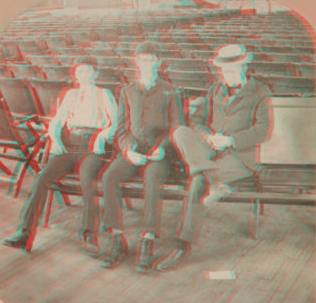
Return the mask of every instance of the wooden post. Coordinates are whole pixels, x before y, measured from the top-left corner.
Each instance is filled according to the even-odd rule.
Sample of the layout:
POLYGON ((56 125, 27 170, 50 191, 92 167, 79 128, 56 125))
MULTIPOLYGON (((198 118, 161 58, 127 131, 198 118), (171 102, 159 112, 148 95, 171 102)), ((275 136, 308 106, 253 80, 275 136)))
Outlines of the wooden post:
POLYGON ((47 201, 44 213, 43 215, 42 224, 43 227, 48 227, 49 218, 51 210, 52 204, 54 193, 54 191, 52 190, 48 190, 47 197, 44 197, 48 200, 47 201))
POLYGON ((257 239, 258 232, 259 218, 259 214, 260 200, 258 199, 251 199, 251 203, 253 208, 252 212, 251 223, 250 237, 255 240, 257 239))

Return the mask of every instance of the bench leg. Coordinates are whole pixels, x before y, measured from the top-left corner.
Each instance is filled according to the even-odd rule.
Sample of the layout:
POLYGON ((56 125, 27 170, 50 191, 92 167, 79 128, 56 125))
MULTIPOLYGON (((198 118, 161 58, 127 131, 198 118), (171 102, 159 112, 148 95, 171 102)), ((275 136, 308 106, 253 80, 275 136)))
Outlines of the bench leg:
POLYGON ((259 216, 260 200, 258 199, 251 199, 252 208, 253 208, 251 220, 251 224, 250 237, 251 238, 255 240, 257 239, 258 231, 259 220, 259 216))
POLYGON ((60 205, 64 205, 69 206, 71 205, 69 197, 67 194, 62 194, 61 192, 57 191, 55 191, 55 195, 57 200, 60 205))
POLYGON ((132 205, 131 200, 130 198, 125 198, 125 197, 121 199, 121 206, 123 210, 134 210, 136 209, 133 209, 132 205))
POLYGON ((47 201, 43 217, 42 226, 44 227, 48 227, 49 218, 51 210, 54 193, 54 191, 52 190, 48 190, 47 197, 46 196, 47 201))
POLYGON ((264 204, 262 204, 264 203, 260 204, 260 215, 264 215, 264 204))

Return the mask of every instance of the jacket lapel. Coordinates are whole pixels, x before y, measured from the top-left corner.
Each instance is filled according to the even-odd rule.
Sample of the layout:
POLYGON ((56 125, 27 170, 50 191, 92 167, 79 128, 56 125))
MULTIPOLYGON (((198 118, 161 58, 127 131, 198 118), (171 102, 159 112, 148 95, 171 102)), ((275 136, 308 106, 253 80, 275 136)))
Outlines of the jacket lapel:
POLYGON ((226 115, 230 115, 235 112, 239 110, 242 107, 247 107, 249 102, 253 103, 253 98, 249 98, 246 96, 252 95, 254 87, 253 83, 250 79, 243 88, 234 96, 233 95, 234 100, 228 104, 228 107, 224 106, 224 110, 226 115))

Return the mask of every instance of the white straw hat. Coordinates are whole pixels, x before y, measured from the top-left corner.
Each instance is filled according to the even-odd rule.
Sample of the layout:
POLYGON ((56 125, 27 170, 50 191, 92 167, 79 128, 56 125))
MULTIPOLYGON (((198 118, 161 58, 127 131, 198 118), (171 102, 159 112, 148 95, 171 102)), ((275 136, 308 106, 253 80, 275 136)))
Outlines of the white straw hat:
POLYGON ((232 65, 239 65, 250 62, 251 60, 250 56, 247 52, 245 47, 241 45, 229 44, 230 45, 226 45, 222 46, 215 51, 215 54, 213 58, 210 58, 209 63, 216 66, 220 67, 224 67, 232 65))

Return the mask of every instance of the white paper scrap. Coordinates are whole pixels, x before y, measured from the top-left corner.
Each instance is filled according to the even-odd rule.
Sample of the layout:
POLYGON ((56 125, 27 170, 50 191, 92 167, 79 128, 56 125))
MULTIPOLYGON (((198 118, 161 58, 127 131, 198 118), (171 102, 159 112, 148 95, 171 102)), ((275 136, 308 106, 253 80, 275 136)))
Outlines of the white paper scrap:
POLYGON ((208 279, 236 279, 234 271, 205 271, 205 278, 208 279))

